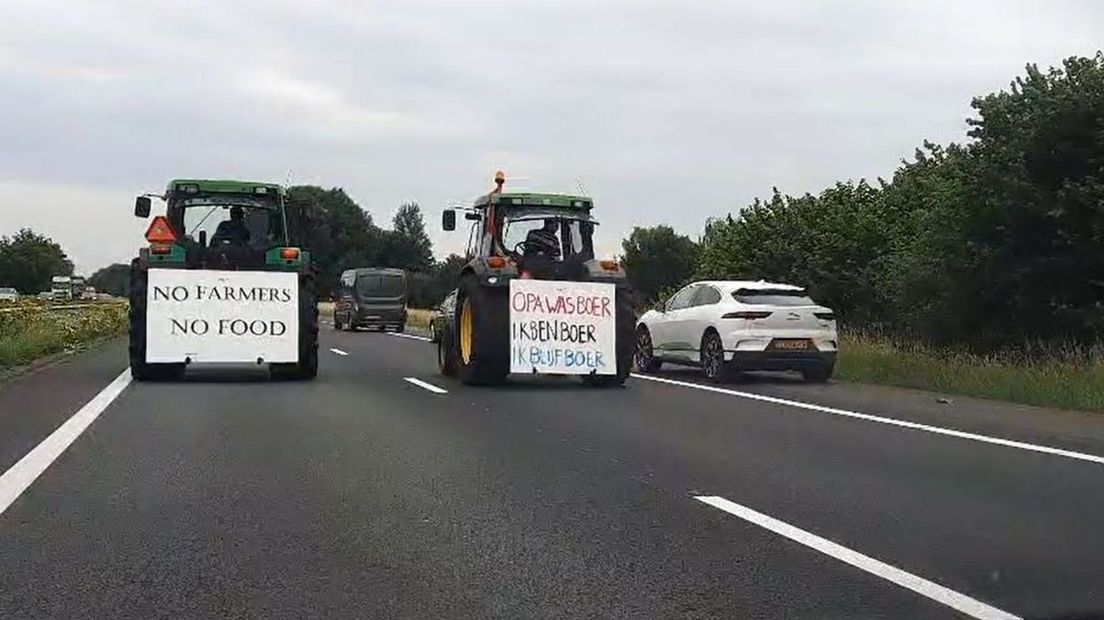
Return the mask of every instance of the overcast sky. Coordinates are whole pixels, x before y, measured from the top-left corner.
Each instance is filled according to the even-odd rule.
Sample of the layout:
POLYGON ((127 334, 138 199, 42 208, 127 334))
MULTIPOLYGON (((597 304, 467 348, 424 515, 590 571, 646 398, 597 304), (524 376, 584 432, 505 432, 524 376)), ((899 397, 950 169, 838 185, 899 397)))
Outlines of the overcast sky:
POLYGON ((419 201, 438 255, 463 247, 465 234, 440 232, 439 209, 451 202, 465 203, 490 188, 494 169, 504 169, 512 179, 507 188, 588 192, 596 198, 599 250, 612 256, 631 226, 666 223, 697 237, 706 219, 736 210, 775 187, 787 193, 815 192, 838 179, 886 176, 924 140, 964 140, 970 97, 1003 88, 1029 62, 1052 66, 1068 55, 1090 55, 1104 43, 1104 2, 731 2, 567 1, 435 2, 295 1, 3 0, 0 4, 0 235, 29 226, 60 241, 83 273, 134 256, 147 222, 132 217, 133 195, 162 189, 171 177, 249 178, 342 187, 384 226, 402 200, 419 201))

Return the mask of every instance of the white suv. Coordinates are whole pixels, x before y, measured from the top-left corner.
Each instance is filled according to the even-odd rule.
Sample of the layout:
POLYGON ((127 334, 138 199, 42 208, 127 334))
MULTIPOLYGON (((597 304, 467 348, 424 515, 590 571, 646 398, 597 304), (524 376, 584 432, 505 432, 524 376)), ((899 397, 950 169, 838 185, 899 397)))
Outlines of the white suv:
POLYGON ((710 380, 722 380, 729 370, 797 370, 809 381, 823 382, 828 380, 833 372, 838 348, 838 339, 835 315, 831 310, 815 303, 802 287, 759 281, 700 281, 686 286, 675 294, 659 309, 648 311, 639 320, 636 329, 636 367, 642 372, 654 372, 665 362, 700 366, 710 380))

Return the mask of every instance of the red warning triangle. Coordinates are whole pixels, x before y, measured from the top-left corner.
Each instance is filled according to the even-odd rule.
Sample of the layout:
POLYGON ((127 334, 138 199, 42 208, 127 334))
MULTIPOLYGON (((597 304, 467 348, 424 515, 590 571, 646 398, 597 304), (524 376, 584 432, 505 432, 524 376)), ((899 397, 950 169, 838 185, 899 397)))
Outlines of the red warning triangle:
POLYGON ((168 244, 173 243, 177 240, 177 236, 171 225, 165 216, 159 215, 154 218, 146 232, 145 236, 148 241, 152 243, 161 243, 168 244))

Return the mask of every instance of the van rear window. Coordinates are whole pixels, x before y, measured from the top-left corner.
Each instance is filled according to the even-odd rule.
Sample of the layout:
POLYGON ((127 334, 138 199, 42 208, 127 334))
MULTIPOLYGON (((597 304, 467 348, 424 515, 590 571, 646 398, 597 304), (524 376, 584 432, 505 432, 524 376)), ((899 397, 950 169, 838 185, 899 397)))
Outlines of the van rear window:
POLYGON ((397 275, 361 275, 357 277, 356 288, 359 295, 366 297, 398 297, 404 294, 404 277, 397 275))
POLYGON ((784 289, 740 289, 731 293, 735 300, 741 303, 752 305, 795 306, 811 306, 816 304, 803 289, 792 290, 784 289))

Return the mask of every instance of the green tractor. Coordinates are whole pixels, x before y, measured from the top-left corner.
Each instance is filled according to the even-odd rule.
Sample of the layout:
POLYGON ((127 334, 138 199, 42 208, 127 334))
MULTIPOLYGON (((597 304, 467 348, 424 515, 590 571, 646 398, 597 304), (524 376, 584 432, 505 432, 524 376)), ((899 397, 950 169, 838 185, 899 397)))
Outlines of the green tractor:
POLYGON ((147 245, 132 262, 130 275, 129 358, 132 377, 137 381, 179 379, 190 364, 227 363, 267 365, 272 378, 312 380, 317 375, 318 317, 316 290, 309 252, 291 244, 284 187, 269 183, 226 180, 180 179, 171 181, 163 195, 146 194, 135 199, 135 216, 149 218, 153 196, 165 202, 165 212, 154 217, 146 233, 147 245))
MULTIPOLYGON (((463 269, 454 302, 441 321, 437 355, 440 372, 449 376, 457 375, 465 384, 486 385, 501 383, 509 374, 578 375, 588 385, 608 387, 623 385, 630 372, 634 348, 634 317, 629 285, 624 271, 616 260, 595 260, 592 236, 597 221, 592 216, 593 200, 579 195, 504 192, 505 174, 497 173, 496 188, 462 211, 472 224, 468 255, 473 257, 463 269)), ((441 218, 444 230, 456 229, 456 209, 447 209, 441 218)))

